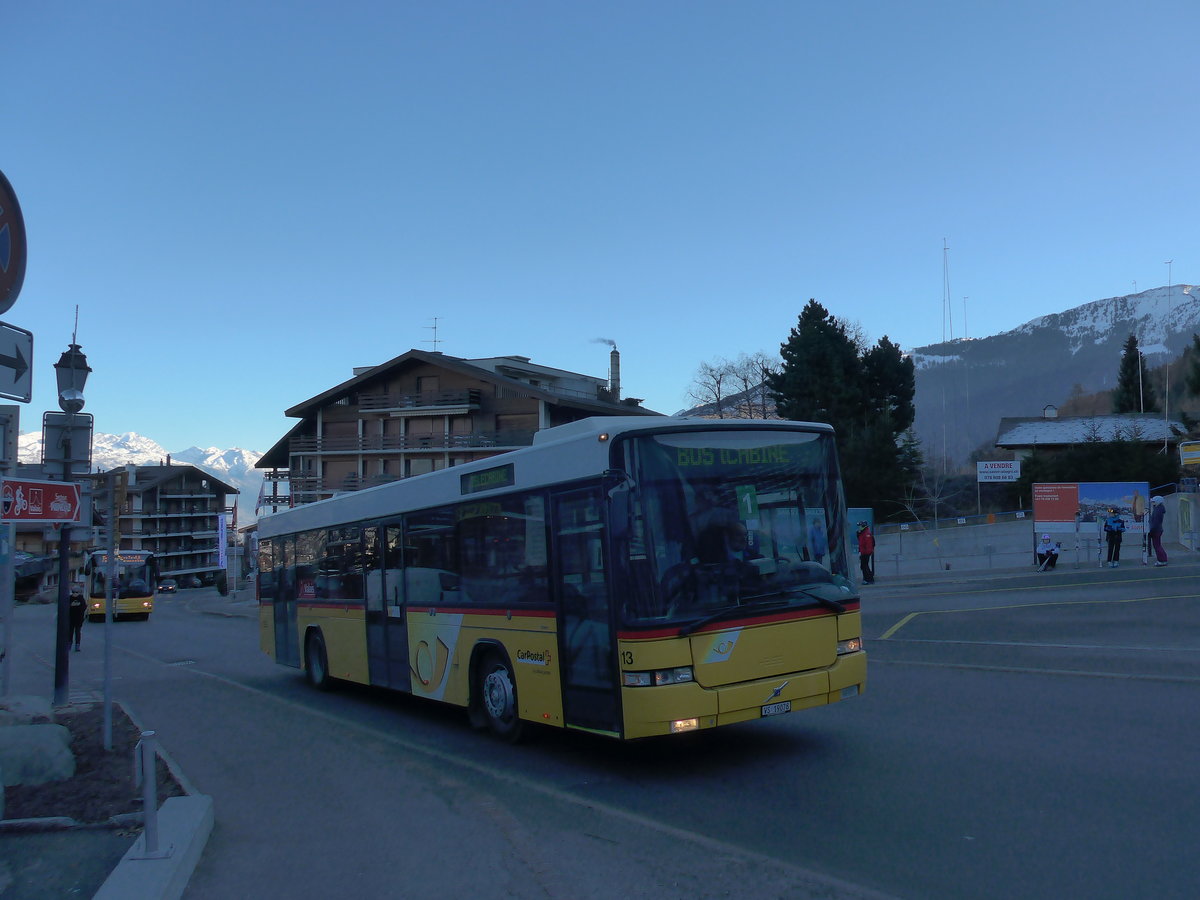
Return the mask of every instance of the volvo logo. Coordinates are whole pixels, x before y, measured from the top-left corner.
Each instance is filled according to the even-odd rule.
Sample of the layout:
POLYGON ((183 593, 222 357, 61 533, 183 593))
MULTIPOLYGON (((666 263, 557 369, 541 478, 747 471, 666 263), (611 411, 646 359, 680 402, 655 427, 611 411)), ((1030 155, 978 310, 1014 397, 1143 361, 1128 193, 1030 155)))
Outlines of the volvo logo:
POLYGON ((784 688, 786 688, 791 681, 785 681, 776 688, 767 699, 766 703, 769 702, 780 696, 784 688))

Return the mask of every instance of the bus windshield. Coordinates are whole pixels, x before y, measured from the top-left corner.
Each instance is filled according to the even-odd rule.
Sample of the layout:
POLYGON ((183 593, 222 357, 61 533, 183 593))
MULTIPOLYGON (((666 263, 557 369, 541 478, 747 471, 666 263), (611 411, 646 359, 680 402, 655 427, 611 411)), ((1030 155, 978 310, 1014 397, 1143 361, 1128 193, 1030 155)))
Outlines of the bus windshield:
POLYGON ((730 610, 776 609, 795 603, 822 603, 834 609, 852 593, 846 547, 844 512, 832 433, 763 430, 670 433, 636 438, 626 443, 625 462, 634 484, 627 551, 632 584, 624 599, 624 620, 631 624, 693 623, 730 610))
MULTIPOLYGON (((116 581, 114 587, 114 597, 118 598, 154 596, 155 578, 153 559, 147 555, 118 553, 116 563, 116 581)), ((106 582, 109 566, 106 554, 99 553, 94 557, 90 575, 90 597, 104 597, 106 592, 106 582)))

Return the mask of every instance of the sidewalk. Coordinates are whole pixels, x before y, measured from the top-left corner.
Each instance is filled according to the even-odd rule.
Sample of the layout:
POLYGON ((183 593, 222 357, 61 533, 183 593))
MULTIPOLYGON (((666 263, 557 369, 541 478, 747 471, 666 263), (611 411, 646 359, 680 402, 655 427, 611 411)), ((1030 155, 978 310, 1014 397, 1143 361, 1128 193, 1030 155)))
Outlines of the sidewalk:
MULTIPOLYGON (((158 808, 151 848, 147 850, 147 830, 142 823, 83 824, 64 817, 0 821, 0 896, 7 900, 37 900, 71 896, 105 898, 109 900, 180 898, 206 844, 213 825, 212 799, 197 793, 164 748, 160 747, 160 755, 189 794, 167 799, 158 808)), ((54 688, 53 649, 49 643, 31 639, 35 630, 49 633, 48 629, 29 627, 34 622, 44 626, 54 622, 55 610, 52 605, 34 605, 15 608, 9 700, 27 696, 49 703, 54 688)), ((67 706, 86 709, 104 702, 93 673, 83 671, 81 658, 75 657, 67 706)), ((133 760, 129 759, 129 773, 132 793, 133 760)), ((90 669, 96 660, 88 659, 90 669)))

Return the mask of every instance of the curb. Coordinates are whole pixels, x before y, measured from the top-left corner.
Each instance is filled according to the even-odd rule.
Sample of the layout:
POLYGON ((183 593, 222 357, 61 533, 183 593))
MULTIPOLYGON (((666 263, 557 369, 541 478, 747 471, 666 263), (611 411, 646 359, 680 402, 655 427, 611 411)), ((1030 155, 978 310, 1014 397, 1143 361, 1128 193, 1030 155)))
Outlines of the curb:
POLYGON ((163 803, 158 813, 159 852, 147 857, 145 832, 139 836, 92 900, 178 900, 182 895, 208 840, 214 821, 212 799, 205 794, 170 798, 163 803))

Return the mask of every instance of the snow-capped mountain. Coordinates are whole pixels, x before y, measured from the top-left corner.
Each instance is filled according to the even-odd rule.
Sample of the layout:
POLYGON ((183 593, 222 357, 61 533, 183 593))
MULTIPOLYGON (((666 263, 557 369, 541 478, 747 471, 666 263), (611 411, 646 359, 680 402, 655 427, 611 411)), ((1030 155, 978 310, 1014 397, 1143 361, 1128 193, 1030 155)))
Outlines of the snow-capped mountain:
POLYGON ((1047 405, 1059 406, 1077 390, 1090 393, 1114 389, 1124 342, 1134 334, 1150 368, 1178 358, 1200 328, 1200 291, 1189 284, 1178 284, 1133 294, 1097 300, 1062 312, 1043 315, 1007 332, 984 338, 959 340, 917 348, 911 354, 917 367, 916 428, 929 461, 939 459, 944 452, 954 462, 963 462, 971 451, 994 438, 1001 416, 1039 416, 1047 405))
MULTIPOLYGON (((254 510, 263 480, 262 472, 253 467, 263 454, 238 448, 228 449, 191 447, 171 454, 150 438, 131 432, 118 435, 98 433, 93 436, 92 455, 92 471, 101 471, 125 465, 165 465, 168 458, 174 463, 187 463, 207 471, 219 480, 236 488, 241 492, 237 498, 239 527, 255 520, 254 510)), ((24 463, 40 463, 42 458, 42 436, 40 432, 20 434, 18 442, 19 462, 24 463)))

